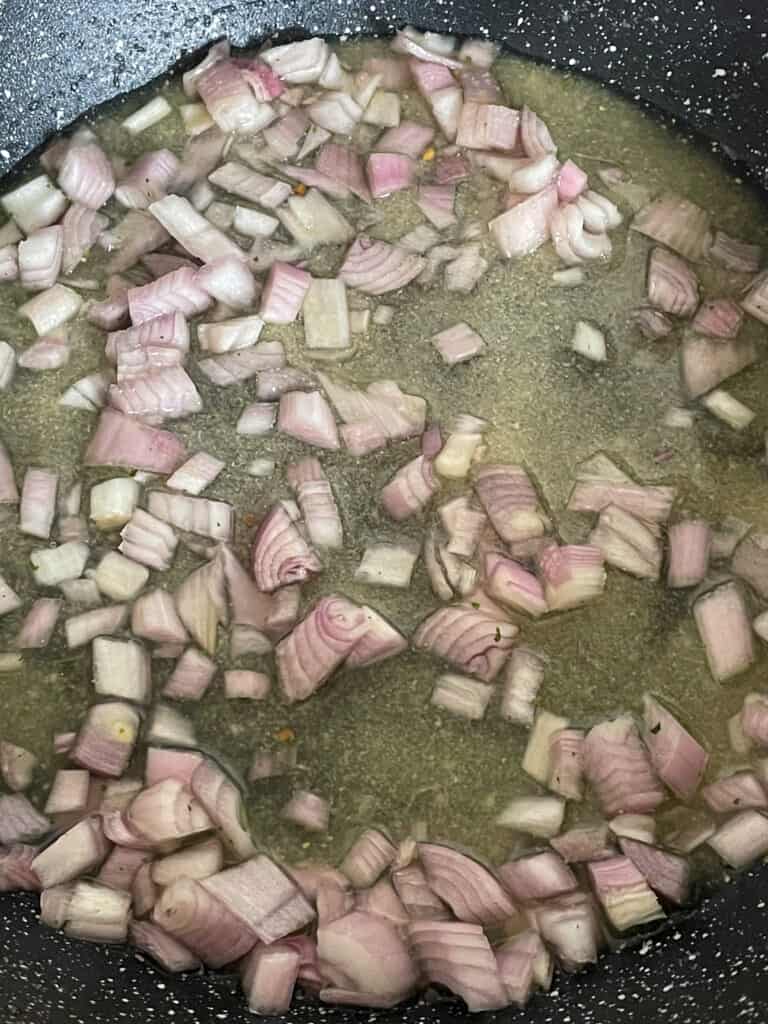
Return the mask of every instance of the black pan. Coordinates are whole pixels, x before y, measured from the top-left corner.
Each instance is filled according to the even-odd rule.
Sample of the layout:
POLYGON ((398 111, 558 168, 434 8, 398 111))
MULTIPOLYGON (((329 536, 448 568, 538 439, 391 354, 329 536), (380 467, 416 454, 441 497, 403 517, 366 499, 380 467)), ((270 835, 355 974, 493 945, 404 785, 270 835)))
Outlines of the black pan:
MULTIPOLYGON (((517 53, 588 73, 694 130, 763 187, 768 187, 768 11, 763 0, 530 0, 452 0, 348 0, 142 0, 0 0, 0 175, 87 109, 150 80, 221 35, 242 46, 271 34, 387 34, 406 21, 433 30, 492 36, 517 53)), ((710 892, 698 910, 626 952, 603 958, 595 969, 573 977, 559 976, 553 992, 536 998, 525 1011, 505 1011, 499 1018, 536 1024, 766 1024, 768 1016, 768 872, 758 868, 710 892)), ((252 1021, 232 976, 168 977, 124 948, 93 947, 39 927, 35 899, 20 896, 0 898, 0 1023, 9 1024, 181 1024, 252 1021)), ((297 1006, 287 1019, 298 1022, 437 1022, 467 1019, 457 1004, 418 1005, 380 1013, 329 1010, 308 1002, 297 1006)))

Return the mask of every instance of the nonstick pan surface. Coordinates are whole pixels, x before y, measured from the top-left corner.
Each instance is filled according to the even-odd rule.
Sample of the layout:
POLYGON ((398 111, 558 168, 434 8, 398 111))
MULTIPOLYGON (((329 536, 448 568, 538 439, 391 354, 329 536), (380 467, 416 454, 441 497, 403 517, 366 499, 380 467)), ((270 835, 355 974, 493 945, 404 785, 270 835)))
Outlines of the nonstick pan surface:
MULTIPOLYGON (((650 0, 545 0, 538 2, 460 0, 407 2, 324 0, 221 0, 207 4, 196 0, 0 0, 0 177, 47 138, 93 106, 144 84, 217 37, 227 36, 241 47, 272 34, 385 34, 408 22, 430 29, 493 37, 517 53, 590 74, 694 129, 764 187, 768 187, 768 12, 763 2, 685 0, 663 3, 650 0)), ((551 993, 536 997, 526 1011, 505 1011, 498 1019, 543 1024, 630 1024, 641 1021, 668 1024, 764 1024, 768 1019, 768 873, 758 868, 715 889, 694 912, 658 934, 638 941, 635 951, 606 957, 592 970, 573 977, 560 975, 551 993)), ((0 1021, 4 1024, 93 1024, 252 1021, 232 976, 169 977, 125 948, 96 947, 71 940, 38 925, 35 899, 0 896, 0 1021)), ((417 1005, 380 1013, 331 1010, 306 1001, 285 1018, 296 1022, 457 1021, 468 1018, 457 1004, 417 1005)))

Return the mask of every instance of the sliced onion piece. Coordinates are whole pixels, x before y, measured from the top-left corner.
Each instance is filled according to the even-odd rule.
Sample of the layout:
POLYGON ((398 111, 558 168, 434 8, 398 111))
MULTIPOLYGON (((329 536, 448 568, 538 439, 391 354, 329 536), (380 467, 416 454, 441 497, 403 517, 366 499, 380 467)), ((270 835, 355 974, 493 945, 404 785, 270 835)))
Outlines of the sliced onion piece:
POLYGON ((418 456, 399 470, 381 492, 381 502, 388 515, 397 521, 401 521, 422 511, 441 485, 434 474, 431 461, 422 456, 418 456))
POLYGON ((55 630, 61 610, 62 603, 60 599, 50 598, 39 598, 34 603, 24 619, 16 638, 15 645, 19 650, 30 649, 40 649, 47 646, 55 630))
POLYGON ((654 772, 650 758, 640 739, 636 726, 630 717, 622 716, 595 726, 587 733, 584 748, 584 766, 586 776, 604 813, 609 816, 622 812, 651 813, 664 801, 664 792, 654 772))
POLYGON ((0 740, 0 774, 8 788, 15 792, 28 788, 32 781, 33 774, 38 762, 36 756, 24 748, 4 740, 0 740))
POLYGON ((476 1012, 501 1009, 508 1004, 509 998, 501 978, 496 958, 480 925, 458 922, 431 921, 415 921, 408 926, 409 939, 422 972, 429 981, 444 986, 464 1000, 470 1012, 476 1012))
POLYGON ((306 699, 322 685, 345 659, 369 629, 369 621, 365 611, 344 598, 332 595, 321 598, 305 619, 275 647, 279 679, 284 695, 289 702, 306 699))
POLYGON ((420 843, 418 847, 419 857, 431 888, 452 910, 461 921, 485 925, 502 922, 515 917, 517 910, 508 893, 495 875, 480 862, 447 845, 432 843, 420 843))
POLYGON ((493 692, 493 687, 474 679, 454 674, 443 674, 437 680, 430 699, 432 705, 461 717, 472 720, 479 720, 483 718, 493 692))
POLYGON ((152 911, 152 922, 172 935, 210 967, 217 968, 240 959, 255 945, 256 937, 243 921, 195 880, 183 878, 178 880, 162 892, 152 911))
POLYGON ((628 857, 624 856, 589 863, 587 867, 595 893, 611 924, 619 931, 624 931, 636 926, 661 918, 664 914, 656 898, 644 877, 628 857))
POLYGON ((648 270, 648 300, 651 305, 669 314, 684 317, 692 316, 699 303, 699 284, 696 275, 682 258, 660 247, 655 247, 651 252, 648 270))
POLYGON ((691 799, 699 787, 707 767, 709 756, 705 750, 677 720, 674 716, 650 695, 646 694, 643 699, 644 709, 644 736, 654 767, 662 781, 679 797, 684 800, 691 799))
POLYGON ((347 852, 339 869, 355 888, 367 888, 373 885, 395 858, 396 850, 389 838, 379 829, 369 829, 362 833, 347 852))
POLYGON ((171 973, 200 970, 201 962, 196 955, 172 935, 151 922, 131 920, 128 930, 130 943, 138 949, 151 957, 165 970, 171 973))
POLYGON ((668 247, 685 258, 695 262, 703 261, 712 241, 709 214, 692 202, 673 193, 665 193, 645 207, 636 215, 630 226, 634 230, 639 232, 668 247))
POLYGON ((96 774, 116 778, 120 777, 127 767, 137 740, 140 720, 137 711, 130 705, 119 700, 94 705, 89 711, 79 732, 70 756, 74 762, 96 774))
POLYGON ((0 795, 0 845, 9 846, 15 843, 30 841, 41 838, 50 830, 51 824, 48 818, 44 817, 22 793, 0 795))
POLYGON ((731 581, 718 586, 699 597, 694 606, 694 618, 705 649, 711 673, 718 682, 724 682, 746 670, 754 662, 755 654, 750 623, 743 594, 738 583, 731 581))
POLYGON ((457 605, 441 609, 431 615, 418 627, 412 640, 416 649, 425 650, 453 664, 458 668, 487 682, 491 682, 502 668, 509 655, 519 628, 508 621, 498 618, 480 609, 457 605))
POLYGON ((98 817, 87 817, 73 826, 38 853, 30 866, 40 880, 41 886, 45 889, 70 881, 97 868, 107 855, 109 848, 98 817))

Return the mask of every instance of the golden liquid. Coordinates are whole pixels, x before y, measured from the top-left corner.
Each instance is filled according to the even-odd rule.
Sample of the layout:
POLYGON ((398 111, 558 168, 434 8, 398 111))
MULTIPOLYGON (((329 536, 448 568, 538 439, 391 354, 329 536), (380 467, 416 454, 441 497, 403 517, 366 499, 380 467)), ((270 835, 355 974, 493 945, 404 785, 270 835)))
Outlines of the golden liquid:
MULTIPOLYGON (((471 297, 413 285, 381 300, 398 308, 391 324, 358 337, 359 352, 337 375, 360 384, 387 377, 428 399, 431 417, 446 424, 460 410, 489 419, 488 459, 524 462, 539 482, 564 540, 581 541, 591 529, 592 518, 564 512, 576 464, 600 449, 609 452, 643 481, 677 485, 679 508, 717 521, 729 512, 768 529, 768 487, 760 453, 768 415, 766 365, 756 365, 728 384, 728 389, 758 413, 750 429, 739 435, 701 413, 690 431, 663 428, 665 411, 678 403, 677 338, 648 344, 629 322, 628 312, 643 299, 648 241, 627 229, 633 210, 619 201, 626 223, 612 234, 614 253, 609 265, 589 266, 584 286, 562 290, 551 281, 560 264, 550 245, 519 263, 497 261, 471 297), (446 369, 429 341, 432 334, 464 319, 485 337, 486 354, 466 365, 446 369), (606 331, 610 349, 607 365, 586 366, 567 345, 577 319, 590 319, 606 331), (668 447, 673 457, 660 466, 653 454, 668 447)), ((416 821, 425 822, 430 836, 454 840, 496 859, 522 843, 494 825, 494 817, 512 796, 542 791, 519 767, 528 732, 501 720, 496 698, 482 722, 464 722, 430 707, 429 696, 441 666, 424 655, 410 653, 369 670, 339 673, 307 703, 286 707, 276 686, 266 702, 225 701, 220 677, 201 703, 180 705, 194 722, 201 745, 220 751, 245 775, 254 749, 277 747, 276 731, 289 726, 298 738, 298 767, 292 776, 250 785, 248 802, 255 836, 265 848, 284 858, 337 859, 362 826, 378 823, 401 835, 416 821), (332 800, 329 834, 309 837, 277 816, 294 788, 307 788, 332 800)), ((620 710, 639 711, 642 692, 650 689, 668 702, 713 750, 712 773, 731 762, 725 725, 746 694, 764 681, 762 664, 725 687, 712 681, 688 606, 688 595, 610 570, 605 597, 583 609, 522 625, 523 640, 545 651, 551 660, 538 704, 584 725, 620 710)), ((526 103, 544 118, 558 143, 561 160, 571 156, 589 171, 595 188, 612 196, 595 175, 600 166, 620 165, 650 191, 676 190, 713 212, 717 226, 751 242, 765 240, 766 212, 761 196, 730 175, 717 159, 598 84, 506 56, 494 68, 511 105, 526 103)), ((337 590, 374 606, 408 633, 436 602, 420 563, 407 593, 356 584, 351 576, 369 540, 423 536, 423 522, 392 524, 373 498, 395 469, 413 456, 418 442, 407 442, 356 460, 340 452, 322 456, 339 501, 346 533, 345 551, 331 554, 322 577, 304 590, 305 607, 316 595, 337 590)), ((58 466, 64 482, 118 475, 77 468, 96 416, 56 406, 67 385, 101 366, 103 336, 83 319, 72 324, 73 354, 66 369, 40 374, 19 371, 13 388, 0 397, 0 436, 11 451, 19 481, 29 464, 58 466)), ((286 437, 250 438, 235 435, 235 419, 255 394, 252 381, 230 389, 215 388, 198 373, 194 357, 188 366, 204 400, 204 412, 172 426, 191 449, 212 452, 228 463, 208 494, 238 506, 237 550, 246 559, 252 526, 275 498, 289 496, 282 476, 256 481, 245 472, 253 457, 268 456, 281 467, 307 449, 286 437)), ((93 698, 89 649, 67 652, 59 632, 47 651, 26 654, 23 672, 0 676, 0 735, 33 750, 43 763, 32 795, 42 796, 53 768, 52 734, 77 727, 93 698)), ((165 146, 180 154, 185 138, 177 114, 131 141, 118 121, 145 100, 146 94, 109 108, 89 122, 110 152, 126 156, 165 146)), ((28 553, 41 544, 19 534, 11 517, 0 525, 0 568, 28 603, 34 596, 28 553)), ((423 220, 411 194, 403 193, 376 205, 383 217, 369 233, 392 241, 423 220)), ((16 315, 21 289, 0 287, 0 334, 20 349, 34 340, 31 326, 16 315)), ((458 208, 466 218, 487 218, 497 210, 496 186, 483 177, 458 188, 458 208)), ((301 326, 267 325, 261 338, 283 341, 292 365, 308 366, 301 326)), ((697 267, 709 295, 735 295, 744 278, 697 267)), ((200 560, 181 549, 171 572, 154 575, 153 584, 173 588, 200 560)), ((342 44, 341 59, 351 67, 384 48, 380 42, 342 44)), ((343 254, 338 248, 314 257, 310 269, 321 277, 335 274, 343 254)), ((73 276, 102 279, 104 259, 97 249, 73 276)), ((9 648, 21 615, 0 619, 0 650, 9 648)), ((588 803, 569 805, 567 825, 595 815, 588 803)), ((407 94, 403 114, 428 117, 419 96, 407 94)), ((92 562, 117 541, 93 532, 92 562)), ((154 661, 154 685, 159 693, 172 663, 154 661)), ((177 80, 160 87, 174 106, 184 101, 177 80)), ((271 659, 248 657, 240 665, 273 671, 271 659)), ((766 328, 747 318, 743 334, 764 337, 766 328)), ((218 661, 228 666, 226 639, 222 634, 218 661)), ((438 501, 460 492, 460 487, 444 485, 438 501)))

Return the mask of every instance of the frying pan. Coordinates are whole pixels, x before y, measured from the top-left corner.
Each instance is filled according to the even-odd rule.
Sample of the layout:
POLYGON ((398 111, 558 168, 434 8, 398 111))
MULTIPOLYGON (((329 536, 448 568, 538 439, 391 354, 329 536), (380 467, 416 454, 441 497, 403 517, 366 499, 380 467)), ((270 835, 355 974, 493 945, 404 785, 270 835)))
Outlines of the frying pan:
MULTIPOLYGON (((768 188, 768 14, 763 0, 530 0, 418 0, 208 0, 0 0, 0 175, 85 110, 147 82, 221 35, 242 46, 268 36, 387 34, 406 22, 434 30, 489 36, 517 53, 592 75, 696 133, 698 143, 718 149, 757 184, 768 188)), ((553 992, 536 998, 526 1010, 498 1013, 499 1019, 537 1024, 626 1024, 655 1021, 683 1024, 765 1023, 768 1018, 768 873, 761 867, 711 889, 697 909, 660 933, 637 941, 635 950, 604 957, 594 969, 572 977, 558 976, 553 992)), ((0 898, 0 1015, 3 1024, 91 1024, 252 1021, 232 976, 169 977, 123 948, 98 947, 70 940, 38 925, 35 900, 23 895, 0 898)), ((336 1024, 460 1021, 468 1017, 456 1003, 416 1005, 385 1012, 335 1010, 299 1002, 287 1020, 316 1024, 320 1016, 336 1024)))

